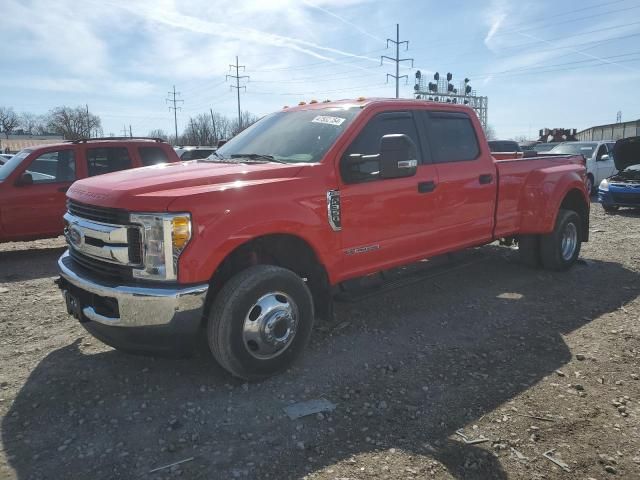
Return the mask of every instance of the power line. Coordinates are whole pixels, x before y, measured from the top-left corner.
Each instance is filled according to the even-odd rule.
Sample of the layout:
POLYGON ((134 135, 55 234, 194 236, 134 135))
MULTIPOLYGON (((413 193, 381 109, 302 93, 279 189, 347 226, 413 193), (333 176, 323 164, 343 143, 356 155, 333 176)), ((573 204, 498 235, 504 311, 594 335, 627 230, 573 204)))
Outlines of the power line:
POLYGON ((380 65, 382 65, 385 58, 396 63, 395 75, 387 73, 387 82, 389 77, 391 77, 395 79, 396 98, 399 98, 399 82, 400 78, 406 78, 408 82, 408 75, 399 76, 399 68, 400 62, 410 61, 413 68, 414 58, 409 58, 401 59, 399 56, 399 50, 400 44, 406 44, 406 50, 408 50, 409 41, 400 41, 399 30, 399 24, 396 24, 396 40, 391 39, 387 38, 387 47, 388 49, 389 43, 393 43, 396 48, 396 54, 395 59, 384 55, 380 57, 380 65))
POLYGON ((175 96, 180 95, 180 92, 176 92, 174 84, 172 92, 168 92, 169 95, 172 95, 172 98, 165 99, 166 102, 173 102, 173 107, 169 106, 169 109, 174 111, 174 118, 175 136, 176 142, 178 137, 177 122, 177 110, 183 108, 175 105, 180 102, 184 103, 184 100, 177 100, 175 96))
POLYGON ((234 75, 226 75, 225 80, 229 78, 234 78, 236 81, 236 85, 231 85, 231 88, 235 88, 237 91, 237 98, 238 120, 238 129, 242 128, 241 110, 240 101, 240 89, 244 88, 246 92, 246 85, 240 85, 240 80, 245 78, 249 79, 250 77, 246 75, 240 76, 239 74, 239 70, 241 67, 244 72, 246 66, 238 64, 238 56, 236 56, 236 61, 235 65, 231 64, 229 65, 230 69, 235 68, 236 74, 234 75))

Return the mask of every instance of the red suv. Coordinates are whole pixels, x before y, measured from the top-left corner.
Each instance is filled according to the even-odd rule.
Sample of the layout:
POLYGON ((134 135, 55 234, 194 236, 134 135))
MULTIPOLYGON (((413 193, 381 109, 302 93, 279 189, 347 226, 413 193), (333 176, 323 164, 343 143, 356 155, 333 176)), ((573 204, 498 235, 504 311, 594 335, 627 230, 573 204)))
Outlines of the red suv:
POLYGON ((13 241, 22 241, 59 236, 63 233, 63 216, 66 209, 66 192, 75 180, 127 169, 179 161, 175 152, 169 144, 160 139, 120 137, 103 138, 72 141, 24 149, 0 166, 0 242, 13 241))

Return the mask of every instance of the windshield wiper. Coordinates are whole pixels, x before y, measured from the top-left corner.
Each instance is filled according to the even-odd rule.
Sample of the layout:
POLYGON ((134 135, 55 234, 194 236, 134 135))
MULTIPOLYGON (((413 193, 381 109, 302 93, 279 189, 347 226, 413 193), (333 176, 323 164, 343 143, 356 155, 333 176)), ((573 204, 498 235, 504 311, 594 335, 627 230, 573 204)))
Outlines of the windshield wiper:
POLYGON ((269 162, 273 162, 277 163, 288 164, 288 162, 278 159, 271 155, 263 154, 251 153, 246 154, 232 154, 229 158, 246 158, 250 160, 263 160, 269 162))

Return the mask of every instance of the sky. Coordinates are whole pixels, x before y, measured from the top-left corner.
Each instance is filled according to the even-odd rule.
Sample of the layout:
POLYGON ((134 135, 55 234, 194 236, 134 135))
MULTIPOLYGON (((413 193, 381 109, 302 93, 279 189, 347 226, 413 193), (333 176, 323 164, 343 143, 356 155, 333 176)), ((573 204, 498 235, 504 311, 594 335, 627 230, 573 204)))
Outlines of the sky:
POLYGON ((0 106, 41 114, 58 105, 88 105, 91 112, 101 116, 104 133, 121 135, 124 127, 132 129, 134 135, 145 135, 155 128, 173 132, 173 114, 165 100, 175 84, 182 109, 178 111, 178 130, 182 130, 190 117, 213 110, 232 117, 237 114, 236 93, 226 76, 237 55, 244 72, 241 108, 259 116, 302 101, 395 95, 395 83, 385 75, 395 72, 395 65, 387 61, 381 65, 380 55, 395 56, 395 46, 386 47, 386 38, 395 38, 396 24, 400 24, 400 39, 410 42, 399 52, 403 58, 413 58, 415 63, 403 62, 399 73, 409 78, 400 82, 400 97, 412 97, 416 70, 426 77, 451 72, 455 84, 467 77, 476 93, 488 97, 488 121, 500 138, 536 138, 539 128, 584 128, 616 121, 616 113, 621 110, 623 121, 640 119, 640 34, 640 0, 575 0, 555 1, 499 0, 479 1, 385 0, 102 0, 1 0, 0 45, 4 45, 0 70, 0 106))

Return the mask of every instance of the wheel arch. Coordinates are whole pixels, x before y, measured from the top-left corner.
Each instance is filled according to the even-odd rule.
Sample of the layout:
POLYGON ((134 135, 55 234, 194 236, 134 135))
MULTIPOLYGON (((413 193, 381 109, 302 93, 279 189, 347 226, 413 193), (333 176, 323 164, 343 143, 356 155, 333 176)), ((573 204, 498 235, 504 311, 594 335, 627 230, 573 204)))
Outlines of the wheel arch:
POLYGON ((315 311, 318 316, 326 318, 332 314, 332 304, 331 287, 328 273, 318 254, 309 242, 299 236, 289 233, 271 233, 254 237, 237 246, 224 257, 215 270, 210 280, 210 286, 207 299, 206 318, 212 301, 225 283, 236 274, 252 266, 261 264, 278 266, 289 269, 304 279, 313 297, 315 311))
POLYGON ((573 188, 566 193, 559 206, 558 212, 561 209, 566 209, 575 211, 579 216, 581 220, 581 230, 582 236, 581 240, 585 242, 589 240, 589 203, 585 200, 583 192, 577 188, 573 188))

